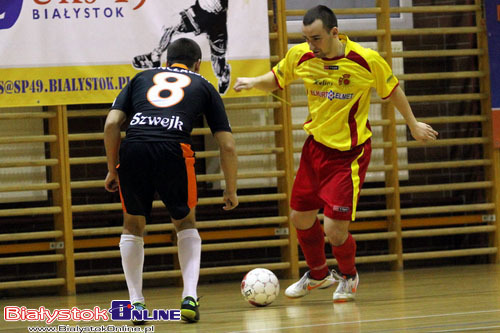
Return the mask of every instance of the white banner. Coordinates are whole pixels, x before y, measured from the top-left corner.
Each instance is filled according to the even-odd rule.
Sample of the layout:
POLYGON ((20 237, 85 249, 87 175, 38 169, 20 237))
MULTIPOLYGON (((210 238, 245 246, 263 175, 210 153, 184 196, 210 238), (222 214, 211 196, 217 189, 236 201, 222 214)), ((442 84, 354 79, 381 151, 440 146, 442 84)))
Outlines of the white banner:
POLYGON ((225 89, 236 77, 262 74, 269 70, 269 48, 267 2, 258 0, 63 0, 0 0, 0 106, 72 104, 110 102, 137 71, 155 65, 158 58, 165 65, 165 49, 169 42, 181 37, 192 38, 200 44, 203 55, 202 74, 227 97, 236 95, 231 89, 225 89))

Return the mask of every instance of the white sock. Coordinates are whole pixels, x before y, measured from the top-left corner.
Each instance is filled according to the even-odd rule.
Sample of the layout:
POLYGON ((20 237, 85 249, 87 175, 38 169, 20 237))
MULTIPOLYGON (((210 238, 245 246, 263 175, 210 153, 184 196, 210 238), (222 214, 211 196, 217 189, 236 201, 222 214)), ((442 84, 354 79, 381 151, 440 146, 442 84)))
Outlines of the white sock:
POLYGON ((183 280, 183 288, 184 286, 182 297, 191 296, 196 300, 197 298, 197 286, 199 277, 201 250, 201 239, 197 230, 198 229, 186 229, 177 233, 178 243, 177 241, 178 249, 178 254, 183 280))
POLYGON ((138 302, 144 303, 144 298, 142 292, 142 277, 144 258, 144 244, 143 237, 127 234, 122 234, 120 241, 120 249, 122 261, 122 265, 125 275, 131 303, 138 302))

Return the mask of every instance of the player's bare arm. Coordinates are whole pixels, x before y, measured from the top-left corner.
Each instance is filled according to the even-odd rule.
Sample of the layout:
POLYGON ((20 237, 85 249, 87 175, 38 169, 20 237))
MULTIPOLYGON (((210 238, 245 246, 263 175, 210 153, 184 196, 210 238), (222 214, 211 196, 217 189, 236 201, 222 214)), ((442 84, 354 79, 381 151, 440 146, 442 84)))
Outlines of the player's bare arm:
POLYGON ((392 94, 389 99, 394 105, 398 110, 404 118, 406 122, 410 129, 411 133, 415 140, 419 141, 423 141, 436 140, 438 132, 434 130, 431 126, 425 123, 417 121, 412 111, 405 94, 402 89, 398 86, 392 94))
POLYGON ((119 110, 113 109, 108 114, 104 128, 104 139, 108 169, 108 173, 105 180, 105 189, 110 192, 114 192, 118 190, 119 181, 116 166, 118 163, 118 156, 121 139, 120 127, 126 119, 126 114, 119 110))
POLYGON ((215 133, 215 138, 219 146, 220 154, 220 164, 225 178, 226 188, 223 195, 223 198, 225 205, 222 209, 226 210, 231 210, 238 206, 237 189, 237 157, 234 138, 231 132, 221 131, 215 133))
POLYGON ((233 88, 235 91, 239 92, 242 90, 248 90, 254 88, 265 91, 270 92, 275 90, 279 87, 275 79, 275 77, 272 71, 270 71, 263 75, 255 77, 243 77, 237 78, 233 88))

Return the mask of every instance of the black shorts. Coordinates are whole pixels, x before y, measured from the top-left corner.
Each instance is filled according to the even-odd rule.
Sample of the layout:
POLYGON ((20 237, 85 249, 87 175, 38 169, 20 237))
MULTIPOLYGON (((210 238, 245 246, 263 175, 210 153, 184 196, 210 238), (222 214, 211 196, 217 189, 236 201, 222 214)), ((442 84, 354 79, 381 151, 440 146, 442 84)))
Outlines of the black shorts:
POLYGON ((117 168, 120 182, 120 194, 123 210, 128 214, 145 216, 149 221, 155 192, 157 192, 170 213, 171 217, 178 220, 187 216, 192 208, 197 205, 197 194, 196 179, 194 167, 195 160, 193 152, 188 144, 171 141, 163 142, 128 142, 124 141, 121 145, 119 154, 121 162, 117 168))

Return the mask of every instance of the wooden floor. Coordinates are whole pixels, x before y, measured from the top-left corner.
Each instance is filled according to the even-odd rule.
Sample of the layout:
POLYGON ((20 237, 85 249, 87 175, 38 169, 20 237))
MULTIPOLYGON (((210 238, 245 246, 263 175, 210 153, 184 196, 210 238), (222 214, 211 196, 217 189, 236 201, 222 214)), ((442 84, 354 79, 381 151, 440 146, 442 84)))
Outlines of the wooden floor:
MULTIPOLYGON (((400 272, 361 273, 356 303, 332 304, 333 288, 325 290, 316 290, 304 298, 292 300, 285 297, 283 291, 293 280, 281 280, 280 296, 272 305, 262 308, 256 308, 242 300, 238 282, 201 285, 199 290, 201 309, 201 321, 195 325, 178 322, 151 322, 147 327, 154 324, 154 332, 335 332, 500 332, 500 265, 481 265, 407 270, 400 272)), ((0 326, 0 332, 28 332, 27 326, 47 326, 43 323, 5 322, 2 309, 7 305, 24 306, 31 309, 43 306, 50 309, 70 309, 75 306, 81 309, 92 309, 95 305, 107 310, 112 299, 127 299, 126 290, 103 293, 83 294, 72 297, 45 297, 0 299, 2 311, 0 326)), ((145 289, 146 301, 149 309, 162 309, 179 308, 181 288, 145 289)), ((79 322, 58 322, 52 325, 88 326, 115 325, 121 327, 129 322, 95 322, 91 324, 79 322)))

